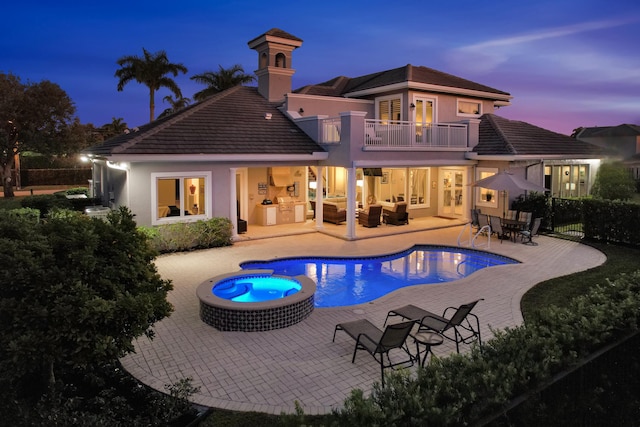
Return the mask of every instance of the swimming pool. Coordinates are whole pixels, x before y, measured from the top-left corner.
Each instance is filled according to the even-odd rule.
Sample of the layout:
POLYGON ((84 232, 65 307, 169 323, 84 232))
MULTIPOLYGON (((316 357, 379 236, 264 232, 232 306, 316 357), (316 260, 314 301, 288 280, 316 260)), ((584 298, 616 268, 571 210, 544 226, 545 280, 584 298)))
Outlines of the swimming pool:
POLYGON ((315 307, 330 307, 356 305, 372 301, 398 289, 408 286, 445 283, 466 277, 481 269, 499 265, 520 263, 517 260, 488 252, 463 248, 431 245, 416 245, 406 250, 392 254, 370 257, 300 257, 244 262, 239 265, 243 269, 264 269, 273 270, 273 274, 288 276, 305 275, 316 282, 315 307))

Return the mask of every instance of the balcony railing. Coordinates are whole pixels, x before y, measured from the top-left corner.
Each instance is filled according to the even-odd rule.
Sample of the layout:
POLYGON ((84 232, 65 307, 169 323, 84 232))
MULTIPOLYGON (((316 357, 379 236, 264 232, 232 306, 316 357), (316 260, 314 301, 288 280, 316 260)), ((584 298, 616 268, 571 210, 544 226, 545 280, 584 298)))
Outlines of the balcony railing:
POLYGON ((467 125, 451 123, 421 123, 402 121, 365 120, 365 147, 378 148, 439 149, 466 149, 468 145, 467 125))

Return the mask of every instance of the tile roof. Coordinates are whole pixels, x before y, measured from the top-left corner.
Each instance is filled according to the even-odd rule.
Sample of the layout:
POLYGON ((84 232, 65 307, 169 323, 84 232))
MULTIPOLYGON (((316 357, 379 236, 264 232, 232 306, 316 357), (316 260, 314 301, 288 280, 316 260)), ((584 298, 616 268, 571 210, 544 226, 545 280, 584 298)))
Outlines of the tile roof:
POLYGON ((582 129, 578 135, 579 138, 602 137, 610 137, 633 136, 640 135, 640 126, 632 124, 622 124, 617 126, 595 127, 586 127, 582 129))
POLYGON ((270 103, 259 94, 256 87, 235 86, 174 114, 139 127, 139 130, 117 136, 85 150, 85 153, 101 156, 129 154, 135 155, 172 154, 307 154, 325 151, 299 128, 277 108, 278 104, 270 103), (270 120, 264 119, 267 113, 272 115, 270 120))
POLYGON ((605 151, 600 147, 521 121, 510 120, 494 114, 485 114, 480 117, 479 134, 479 142, 473 150, 480 155, 513 155, 582 156, 599 157, 605 155, 605 151))
POLYGON ((294 91, 296 93, 314 95, 337 96, 343 96, 359 91, 381 87, 404 82, 411 82, 453 88, 458 88, 489 93, 498 95, 509 96, 510 94, 506 92, 427 67, 408 65, 401 67, 353 78, 341 76, 319 84, 306 86, 294 91))
POLYGON ((261 37, 270 36, 302 42, 303 40, 283 30, 276 28, 272 28, 266 32, 256 37, 248 42, 249 46, 253 42, 261 38, 261 37))

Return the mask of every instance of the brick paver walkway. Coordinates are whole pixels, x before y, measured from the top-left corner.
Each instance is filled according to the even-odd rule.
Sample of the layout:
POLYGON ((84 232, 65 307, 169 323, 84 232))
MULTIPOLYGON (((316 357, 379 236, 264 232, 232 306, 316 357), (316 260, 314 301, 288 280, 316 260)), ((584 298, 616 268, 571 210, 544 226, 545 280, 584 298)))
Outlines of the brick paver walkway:
MULTIPOLYGON (((202 388, 192 399, 196 403, 211 407, 278 414, 294 412, 296 400, 307 414, 323 414, 340 407, 352 389, 359 388, 368 392, 374 382, 380 379, 379 366, 366 352, 359 352, 356 363, 351 363, 354 341, 343 333, 338 333, 335 343, 331 341, 335 323, 366 318, 382 328, 388 310, 411 303, 435 312, 480 298, 484 298, 473 311, 480 317, 483 340, 491 339, 490 327, 500 329, 521 324, 520 299, 527 290, 540 281, 597 266, 605 261, 604 255, 593 248, 573 242, 541 236, 536 239, 538 246, 529 246, 518 243, 492 241, 491 251, 516 258, 523 263, 484 269, 464 279, 446 284, 415 286, 399 290, 370 303, 352 307, 316 309, 307 320, 288 328, 265 332, 221 332, 199 320, 199 302, 194 292, 200 283, 216 275, 237 271, 240 261, 300 255, 326 255, 363 256, 395 252, 417 244, 443 244, 455 246, 460 227, 351 241, 346 241, 320 233, 238 242, 230 247, 160 256, 156 261, 160 275, 172 280, 175 288, 168 297, 175 307, 175 313, 155 326, 156 336, 152 341, 145 338, 136 340, 136 353, 122 359, 125 368, 144 383, 163 391, 165 385, 185 377, 193 377, 193 384, 202 388)), ((436 355, 443 356, 456 350, 453 342, 435 348, 436 355)))

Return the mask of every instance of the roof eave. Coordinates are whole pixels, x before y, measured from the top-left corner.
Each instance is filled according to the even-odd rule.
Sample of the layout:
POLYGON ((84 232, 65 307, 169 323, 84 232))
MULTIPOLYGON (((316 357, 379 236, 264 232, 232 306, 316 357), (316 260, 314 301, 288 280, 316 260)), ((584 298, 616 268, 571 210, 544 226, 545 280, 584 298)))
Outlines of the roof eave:
POLYGON ((486 98, 504 102, 503 106, 510 105, 510 101, 514 97, 508 94, 504 94, 460 88, 445 86, 422 83, 410 82, 401 82, 394 84, 376 87, 348 93, 344 94, 345 98, 359 97, 384 93, 395 90, 400 90, 409 89, 434 92, 441 92, 472 97, 486 98))
POLYGON ((534 160, 559 160, 582 159, 601 159, 606 156, 599 156, 591 154, 541 154, 519 155, 502 155, 496 154, 488 155, 484 155, 474 152, 467 152, 465 155, 466 158, 471 160, 502 161, 534 160))
POLYGON ((313 152, 308 154, 127 154, 113 154, 107 157, 110 161, 119 162, 125 161, 133 163, 144 162, 187 162, 257 162, 266 161, 275 163, 285 161, 314 161, 327 160, 329 152, 313 152))

